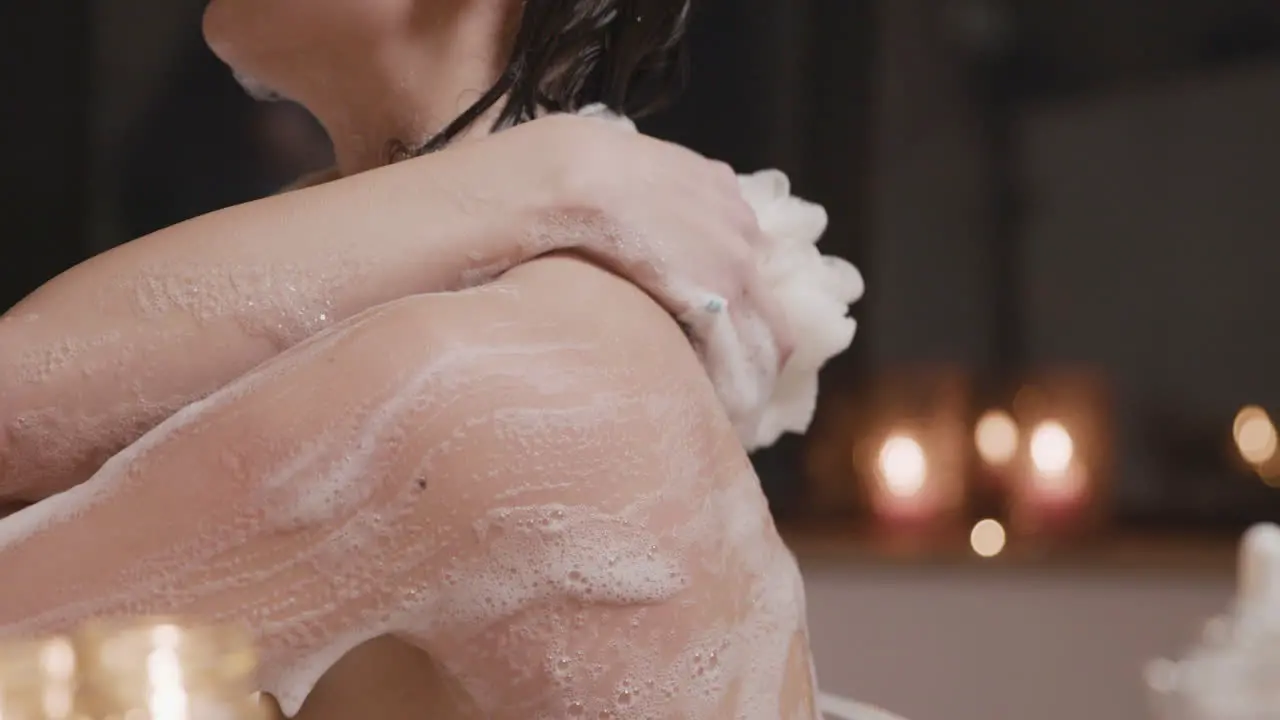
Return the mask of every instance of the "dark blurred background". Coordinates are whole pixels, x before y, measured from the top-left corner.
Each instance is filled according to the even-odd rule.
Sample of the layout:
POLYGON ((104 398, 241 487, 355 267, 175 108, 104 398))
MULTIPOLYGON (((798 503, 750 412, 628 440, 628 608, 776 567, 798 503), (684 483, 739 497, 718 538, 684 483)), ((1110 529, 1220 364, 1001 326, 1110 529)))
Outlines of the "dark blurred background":
MULTIPOLYGON (((1009 557, 1005 547, 1046 552, 1194 556, 1256 521, 1280 518, 1280 464, 1274 419, 1280 417, 1280 6, 1271 0, 708 0, 695 20, 693 85, 673 108, 643 123, 647 130, 732 162, 741 172, 775 166, 791 174, 797 193, 824 203, 832 217, 825 250, 852 259, 867 276, 869 295, 854 308, 861 327, 854 348, 827 369, 815 428, 755 457, 778 520, 800 546, 862 548, 896 559, 1009 557)), ((329 161, 324 138, 298 107, 251 102, 200 42, 201 0, 46 1, 0 4, 0 182, 0 310, 83 258, 182 219, 266 194, 329 161)), ((1029 694, 1019 717, 1104 717, 1083 705, 1054 715, 1029 694)), ((919 695, 887 690, 910 710, 919 695)), ((1105 684, 1107 675, 1081 684, 1090 691, 1105 684)))

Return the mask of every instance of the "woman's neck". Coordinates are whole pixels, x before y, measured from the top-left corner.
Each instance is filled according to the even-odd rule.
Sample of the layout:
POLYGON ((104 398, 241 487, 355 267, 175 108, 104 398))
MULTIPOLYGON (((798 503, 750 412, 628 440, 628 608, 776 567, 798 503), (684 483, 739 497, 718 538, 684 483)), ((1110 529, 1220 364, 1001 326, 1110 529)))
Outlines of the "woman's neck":
MULTIPOLYGON (((402 35, 383 42, 372 57, 365 51, 360 63, 338 63, 317 86, 312 98, 301 98, 324 126, 333 144, 339 173, 349 175, 393 162, 404 148, 416 149, 452 121, 493 85, 505 67, 519 16, 518 0, 494 0, 490 2, 422 4, 424 8, 402 35)), ((478 137, 488 132, 493 115, 476 121, 459 139, 478 137)))

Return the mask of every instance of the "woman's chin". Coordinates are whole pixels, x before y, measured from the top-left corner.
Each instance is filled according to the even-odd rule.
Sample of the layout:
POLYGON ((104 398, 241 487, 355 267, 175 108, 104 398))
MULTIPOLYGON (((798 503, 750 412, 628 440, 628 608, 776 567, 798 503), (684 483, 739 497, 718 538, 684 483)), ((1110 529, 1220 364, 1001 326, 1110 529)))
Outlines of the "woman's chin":
POLYGON ((255 43, 268 41, 269 38, 253 38, 250 29, 261 26, 260 18, 254 18, 257 13, 242 0, 209 0, 205 8, 202 19, 202 29, 204 40, 212 52, 225 63, 233 67, 240 67, 255 43))
POLYGON ((224 45, 228 29, 228 14, 226 6, 229 0, 208 0, 202 15, 202 33, 207 44, 221 59, 222 55, 219 51, 220 46, 224 45))

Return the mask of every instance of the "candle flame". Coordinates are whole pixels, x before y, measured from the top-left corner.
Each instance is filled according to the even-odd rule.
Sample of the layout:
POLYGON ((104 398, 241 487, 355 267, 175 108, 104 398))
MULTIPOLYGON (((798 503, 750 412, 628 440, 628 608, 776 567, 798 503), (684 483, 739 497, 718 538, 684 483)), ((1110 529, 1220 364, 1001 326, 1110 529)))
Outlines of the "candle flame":
POLYGON ((1002 466, 1008 464, 1016 454, 1019 440, 1019 431, 1016 422, 1006 411, 990 410, 981 417, 975 427, 975 443, 979 456, 987 463, 994 466, 1002 466))
POLYGON ((879 456, 879 470, 886 491, 892 496, 903 499, 915 497, 924 489, 927 472, 927 461, 924 450, 920 443, 910 436, 898 434, 888 437, 882 446, 879 456))

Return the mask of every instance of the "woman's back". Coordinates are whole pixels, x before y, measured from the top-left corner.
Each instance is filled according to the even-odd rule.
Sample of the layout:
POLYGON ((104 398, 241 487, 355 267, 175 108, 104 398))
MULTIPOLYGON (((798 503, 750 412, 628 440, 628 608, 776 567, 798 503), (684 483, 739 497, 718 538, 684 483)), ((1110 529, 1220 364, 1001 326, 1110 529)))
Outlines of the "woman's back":
MULTIPOLYGON (((509 294, 511 334, 556 338, 566 352, 590 353, 595 383, 605 378, 610 389, 575 405, 491 418, 524 462, 501 480, 507 488, 484 517, 473 518, 486 560, 461 566, 444 607, 492 604, 504 581, 519 589, 539 582, 554 589, 513 613, 494 613, 426 636, 376 639, 351 653, 324 677, 297 717, 310 720, 363 716, 384 718, 563 717, 620 720, 627 718, 814 718, 814 686, 804 620, 803 591, 797 567, 773 527, 758 481, 685 336, 666 313, 634 286, 577 259, 553 256, 518 268, 476 292, 509 294), (560 468, 554 446, 542 453, 537 445, 549 433, 563 442, 582 443, 573 466, 560 468), (595 456, 587 445, 616 431, 623 442, 604 442, 595 456)), ((513 370, 550 384, 568 380, 534 364, 513 370)))

